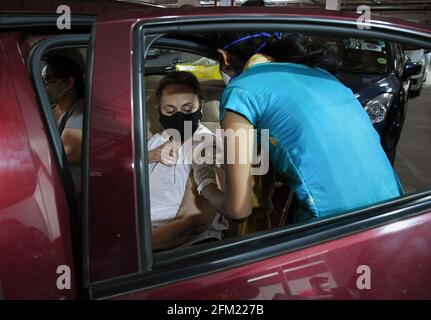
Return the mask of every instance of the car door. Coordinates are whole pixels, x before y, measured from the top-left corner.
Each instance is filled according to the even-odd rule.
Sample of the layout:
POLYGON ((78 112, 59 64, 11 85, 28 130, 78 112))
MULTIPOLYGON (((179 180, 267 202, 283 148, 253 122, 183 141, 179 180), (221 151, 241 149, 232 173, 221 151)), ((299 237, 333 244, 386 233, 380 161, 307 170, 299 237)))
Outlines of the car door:
MULTIPOLYGON (((73 245, 77 246, 70 220, 72 214, 55 148, 52 143, 50 132, 45 116, 36 98, 36 91, 32 84, 28 71, 27 58, 22 47, 25 37, 24 29, 21 25, 28 27, 37 22, 38 16, 16 16, 9 14, 1 20, 0 30, 0 153, 0 296, 5 299, 75 299, 78 290, 73 245)), ((55 26, 55 19, 48 19, 44 21, 55 26)))
POLYGON ((381 204, 314 222, 290 226, 187 248, 153 254, 151 248, 151 231, 146 146, 147 137, 145 91, 145 54, 153 41, 169 31, 184 32, 204 32, 244 30, 252 25, 254 29, 298 32, 303 30, 370 37, 420 43, 424 46, 430 45, 431 31, 412 26, 372 22, 372 29, 365 32, 356 27, 356 17, 352 16, 350 21, 304 11, 300 16, 278 7, 276 16, 269 8, 237 9, 194 11, 192 15, 177 16, 178 12, 163 11, 157 18, 153 15, 116 19, 110 17, 97 22, 94 55, 89 152, 88 207, 85 217, 88 221, 87 241, 90 249, 88 264, 89 286, 92 298, 144 299, 384 299, 431 298, 431 232, 431 192, 410 195, 381 204), (250 17, 250 10, 258 10, 259 15, 250 17))

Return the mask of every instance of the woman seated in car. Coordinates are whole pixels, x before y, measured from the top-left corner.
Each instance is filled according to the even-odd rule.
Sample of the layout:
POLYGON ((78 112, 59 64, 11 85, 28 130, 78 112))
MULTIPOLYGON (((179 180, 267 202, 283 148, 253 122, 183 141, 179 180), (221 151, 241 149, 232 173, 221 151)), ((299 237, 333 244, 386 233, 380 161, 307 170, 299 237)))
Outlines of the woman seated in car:
POLYGON ((202 164, 205 170, 209 171, 208 179, 198 186, 194 183, 192 171, 192 161, 195 157, 192 153, 206 151, 209 146, 214 152, 216 136, 207 128, 201 124, 203 95, 198 80, 193 74, 186 72, 171 72, 161 80, 156 93, 157 107, 160 116, 159 120, 164 129, 163 133, 157 133, 148 140, 149 176, 153 249, 160 250, 189 245, 199 242, 222 238, 223 231, 227 229, 227 220, 214 210, 207 201, 198 196, 197 191, 210 183, 215 183, 215 167, 211 164, 202 164))
POLYGON ((69 57, 59 55, 57 56, 49 56, 44 58, 45 64, 42 74, 50 103, 58 126, 65 153, 70 167, 76 191, 79 195, 81 186, 80 180, 81 174, 82 126, 83 126, 83 108, 84 86, 83 74, 78 63, 69 57))

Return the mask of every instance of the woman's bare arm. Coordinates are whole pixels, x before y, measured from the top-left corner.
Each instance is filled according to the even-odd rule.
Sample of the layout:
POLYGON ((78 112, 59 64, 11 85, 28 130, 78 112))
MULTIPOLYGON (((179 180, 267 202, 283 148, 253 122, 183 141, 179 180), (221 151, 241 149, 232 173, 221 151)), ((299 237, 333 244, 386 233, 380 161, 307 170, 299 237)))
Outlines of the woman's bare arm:
POLYGON ((68 161, 70 165, 79 164, 81 163, 82 141, 82 130, 75 128, 65 128, 61 136, 66 156, 68 161))
POLYGON ((220 191, 213 183, 202 190, 201 194, 219 211, 228 218, 233 219, 242 219, 248 217, 252 211, 252 181, 250 173, 251 167, 251 162, 248 156, 250 148, 253 148, 253 136, 248 133, 254 128, 245 118, 233 112, 227 111, 221 125, 225 135, 231 135, 237 137, 234 144, 233 139, 229 140, 225 138, 225 192, 220 191), (234 163, 229 163, 229 157, 235 156, 234 163))
POLYGON ((191 216, 185 216, 178 218, 173 221, 166 224, 157 228, 152 227, 152 243, 154 251, 169 249, 176 247, 182 244, 196 236, 199 233, 203 231, 202 228, 203 224, 202 221, 191 216))
POLYGON ((196 186, 192 177, 192 175, 190 175, 186 185, 186 189, 179 209, 175 220, 157 228, 152 228, 152 234, 153 250, 161 250, 173 248, 182 244, 196 236, 198 234, 206 230, 214 218, 216 211, 209 203, 197 195, 196 186))

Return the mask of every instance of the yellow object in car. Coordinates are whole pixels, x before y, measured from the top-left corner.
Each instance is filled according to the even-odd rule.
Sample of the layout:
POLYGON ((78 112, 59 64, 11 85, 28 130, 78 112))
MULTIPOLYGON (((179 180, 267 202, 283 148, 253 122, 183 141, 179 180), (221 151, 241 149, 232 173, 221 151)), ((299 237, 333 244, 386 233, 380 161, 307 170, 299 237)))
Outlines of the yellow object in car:
POLYGON ((220 80, 222 79, 218 65, 212 65, 206 66, 202 65, 180 64, 176 64, 176 71, 187 71, 192 73, 199 79, 216 80, 220 80))

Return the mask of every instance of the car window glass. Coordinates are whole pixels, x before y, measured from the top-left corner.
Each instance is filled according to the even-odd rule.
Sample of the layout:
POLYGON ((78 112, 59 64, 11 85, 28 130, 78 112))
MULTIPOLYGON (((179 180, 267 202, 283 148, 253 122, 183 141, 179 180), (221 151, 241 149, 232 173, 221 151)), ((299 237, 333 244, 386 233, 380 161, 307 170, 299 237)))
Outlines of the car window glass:
MULTIPOLYGON (((390 163, 394 163, 397 147, 402 131, 405 111, 395 102, 402 99, 403 82, 392 82, 383 88, 378 82, 390 77, 389 69, 393 67, 391 53, 399 61, 402 53, 397 45, 376 39, 342 38, 333 38, 310 36, 309 40, 314 45, 334 48, 335 53, 341 62, 341 68, 335 76, 347 87, 351 89, 355 97, 367 113, 373 126, 380 138, 380 142, 383 150, 390 163)), ((220 66, 218 62, 199 54, 186 52, 179 49, 162 49, 155 46, 149 49, 145 62, 145 84, 147 107, 148 137, 151 141, 150 151, 157 145, 161 145, 160 141, 156 143, 157 135, 164 131, 160 121, 160 116, 155 95, 161 79, 172 71, 189 71, 196 76, 203 90, 204 100, 202 123, 212 132, 220 128, 219 119, 220 100, 224 87, 219 70, 220 66)), ((294 224, 294 215, 299 207, 298 200, 291 190, 287 179, 273 171, 262 177, 253 177, 253 183, 256 187, 253 194, 253 212, 257 212, 245 223, 229 222, 228 236, 237 236, 294 224), (260 204, 271 203, 271 208, 265 208, 260 204)), ((150 177, 150 188, 157 189, 156 195, 169 194, 166 190, 179 182, 175 169, 171 168, 172 173, 163 173, 167 177, 165 183, 158 178, 150 177)), ((156 172, 159 165, 150 164, 150 172, 156 172)), ((182 180, 183 185, 187 184, 186 175, 182 180)), ((407 175, 401 174, 403 184, 407 175)), ((174 214, 170 219, 176 218, 174 214)), ((163 201, 159 199, 160 205, 163 201)))
POLYGON ((192 53, 177 50, 165 49, 154 47, 149 50, 146 56, 145 69, 147 74, 177 70, 175 71, 189 71, 195 74, 200 79, 221 79, 218 62, 212 59, 192 53))

